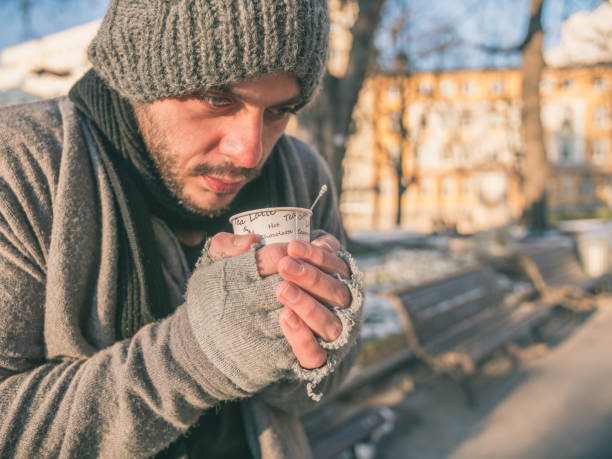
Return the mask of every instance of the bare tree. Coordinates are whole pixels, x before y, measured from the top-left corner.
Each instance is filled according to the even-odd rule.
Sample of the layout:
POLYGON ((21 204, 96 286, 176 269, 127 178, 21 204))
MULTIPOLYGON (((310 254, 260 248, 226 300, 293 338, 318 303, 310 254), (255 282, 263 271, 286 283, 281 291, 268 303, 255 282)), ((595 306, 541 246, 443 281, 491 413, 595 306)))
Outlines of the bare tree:
POLYGON ((22 21, 23 32, 22 33, 22 39, 26 39, 30 38, 33 32, 32 30, 31 7, 31 0, 20 0, 19 5, 19 10, 21 15, 22 21))
POLYGON ((519 52, 522 58, 521 70, 522 78, 522 116, 521 129, 523 149, 520 168, 525 200, 525 208, 523 216, 532 232, 540 232, 548 227, 547 203, 546 188, 550 173, 545 147, 540 108, 540 89, 541 76, 544 65, 542 47, 544 36, 542 25, 542 13, 545 0, 531 0, 528 25, 526 35, 519 45, 508 47, 501 47, 482 44, 475 45, 461 41, 462 45, 474 46, 482 51, 493 54, 498 53, 509 54, 519 52))
POLYGON ((548 227, 546 189, 550 173, 544 142, 544 137, 541 119, 540 88, 541 75, 544 67, 542 48, 544 34, 541 19, 544 0, 531 0, 530 16, 527 34, 520 48, 522 56, 522 125, 523 147, 525 151, 524 166, 522 173, 524 182, 525 208, 525 215, 532 231, 540 231, 548 227))
POLYGON ((353 108, 356 104, 359 93, 371 64, 374 60, 375 52, 373 37, 379 23, 384 0, 352 0, 358 2, 359 11, 357 19, 351 31, 353 39, 347 72, 344 77, 335 77, 328 73, 324 77, 323 88, 316 100, 305 110, 301 114, 299 120, 300 126, 308 132, 310 142, 314 144, 327 161, 334 176, 336 190, 340 192, 342 183, 343 173, 342 162, 345 151, 345 143, 350 133, 353 108))
MULTIPOLYGON (((404 82, 404 78, 410 75, 411 70, 409 58, 404 52, 398 51, 394 58, 394 83, 399 93, 400 103, 399 116, 397 122, 398 133, 400 138, 398 143, 399 149, 395 157, 390 158, 394 166, 397 179, 397 197, 396 220, 396 226, 400 228, 402 220, 402 199, 404 194, 407 189, 409 182, 404 175, 405 142, 409 137, 408 129, 405 122, 408 106, 404 82)), ((392 28, 391 32, 392 38, 395 48, 398 48, 397 43, 399 39, 399 34, 401 30, 406 28, 409 23, 409 16, 407 14, 399 16, 392 28)))

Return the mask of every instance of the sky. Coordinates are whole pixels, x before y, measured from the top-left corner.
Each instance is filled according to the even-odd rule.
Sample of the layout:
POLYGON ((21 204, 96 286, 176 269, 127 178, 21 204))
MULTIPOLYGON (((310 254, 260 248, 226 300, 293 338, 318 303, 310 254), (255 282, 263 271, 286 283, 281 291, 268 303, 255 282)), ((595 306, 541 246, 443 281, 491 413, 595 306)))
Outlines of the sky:
POLYGON ((20 11, 20 5, 24 0, 0 0, 0 50, 28 40, 40 37, 101 18, 109 4, 109 0, 30 0, 30 13, 25 20, 20 11))
MULTIPOLYGON (((409 18, 398 39, 404 51, 411 59, 413 68, 422 70, 463 68, 512 67, 520 65, 520 55, 493 55, 480 52, 471 47, 452 47, 443 53, 430 53, 423 56, 423 51, 430 49, 439 41, 449 37, 449 33, 440 33, 441 28, 452 30, 452 38, 471 43, 486 44, 490 46, 510 47, 521 42, 525 36, 529 17, 530 0, 387 0, 376 42, 383 67, 389 66, 394 49, 388 29, 400 17, 409 18)), ((542 20, 545 33, 544 50, 557 45, 560 40, 561 25, 570 15, 582 10, 592 10, 601 4, 603 0, 545 0, 542 20)))
MULTIPOLYGON (((453 68, 511 67, 519 64, 519 57, 515 55, 488 55, 466 47, 454 47, 443 53, 422 55, 421 51, 432 46, 435 40, 443 40, 446 34, 436 32, 445 27, 453 29, 454 36, 473 43, 486 43, 491 45, 510 46, 521 41, 524 36, 528 19, 529 0, 387 0, 376 41, 383 67, 389 64, 394 49, 388 32, 390 25, 404 15, 410 18, 399 39, 404 50, 413 57, 415 67, 419 69, 453 68)), ((102 17, 110 0, 30 0, 30 13, 24 17, 19 8, 25 0, 0 0, 0 49, 91 21, 102 17)), ((562 21, 577 11, 593 9, 601 4, 601 0, 546 0, 543 21, 546 36, 544 49, 558 44, 562 21)))

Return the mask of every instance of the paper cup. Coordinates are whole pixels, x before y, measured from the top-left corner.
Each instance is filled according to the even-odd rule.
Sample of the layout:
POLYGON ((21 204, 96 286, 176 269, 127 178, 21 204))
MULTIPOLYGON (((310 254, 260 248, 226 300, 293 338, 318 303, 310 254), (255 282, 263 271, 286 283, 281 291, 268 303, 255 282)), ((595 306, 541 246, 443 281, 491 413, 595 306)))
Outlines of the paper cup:
POLYGON ((233 227, 234 234, 240 235, 245 234, 256 234, 260 237, 263 244, 286 242, 297 240, 310 241, 310 218, 313 212, 308 209, 293 207, 276 207, 253 210, 234 215, 229 219, 233 227))

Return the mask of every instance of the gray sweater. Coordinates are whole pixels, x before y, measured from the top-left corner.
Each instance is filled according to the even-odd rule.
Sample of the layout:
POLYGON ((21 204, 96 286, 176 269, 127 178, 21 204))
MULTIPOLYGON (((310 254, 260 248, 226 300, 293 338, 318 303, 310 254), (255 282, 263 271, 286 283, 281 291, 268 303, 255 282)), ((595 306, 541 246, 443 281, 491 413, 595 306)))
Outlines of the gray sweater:
MULTIPOLYGON (((66 98, 0 109, 0 457, 77 457, 132 458, 153 456, 190 429, 203 412, 228 400, 242 400, 246 431, 255 458, 309 458, 308 444, 296 414, 313 406, 317 393, 328 394, 345 376, 356 355, 362 304, 360 276, 349 255, 344 254, 353 271, 348 285, 354 297, 351 306, 339 315, 345 329, 335 343, 325 343, 329 357, 326 365, 313 371, 299 368, 279 330, 277 319, 281 306, 272 295, 279 276, 260 278, 256 270, 253 251, 231 260, 214 262, 205 255, 191 275, 177 239, 162 221, 154 218, 153 227, 161 250, 163 266, 176 309, 169 317, 141 328, 131 339, 115 343, 117 282, 117 216, 107 176, 95 152, 88 143, 74 107, 66 98), (248 336, 249 340, 236 340, 234 336, 248 336)), ((288 204, 306 208, 323 183, 331 183, 328 171, 318 156, 297 140, 284 136, 278 142, 283 151, 282 171, 292 176, 291 188, 284 191, 288 204)), ((313 216, 312 226, 341 237, 341 223, 333 193, 328 193, 313 216)))

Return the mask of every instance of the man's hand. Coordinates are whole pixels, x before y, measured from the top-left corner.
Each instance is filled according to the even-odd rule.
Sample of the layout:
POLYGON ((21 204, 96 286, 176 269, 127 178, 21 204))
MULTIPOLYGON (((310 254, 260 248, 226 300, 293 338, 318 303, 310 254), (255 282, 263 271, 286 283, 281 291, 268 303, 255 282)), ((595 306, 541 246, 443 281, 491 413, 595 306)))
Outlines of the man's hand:
MULTIPOLYGON (((284 279, 276 289, 276 297, 286 307, 280 314, 280 326, 301 366, 307 369, 317 368, 326 362, 327 355, 316 339, 317 335, 326 341, 333 341, 339 337, 342 330, 342 324, 329 308, 347 308, 352 298, 347 287, 333 275, 338 274, 344 278, 349 278, 349 271, 345 262, 334 254, 341 248, 336 238, 330 235, 326 235, 310 243, 302 241, 293 241, 287 244, 271 244, 258 250, 256 256, 259 274, 263 277, 277 273, 284 279)), ((214 258, 219 258, 235 256, 245 252, 254 243, 259 241, 256 235, 233 235, 229 233, 219 233, 213 237, 209 247, 209 254, 214 258)))

